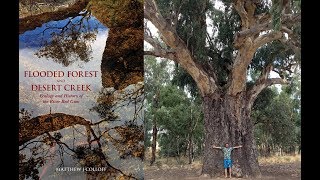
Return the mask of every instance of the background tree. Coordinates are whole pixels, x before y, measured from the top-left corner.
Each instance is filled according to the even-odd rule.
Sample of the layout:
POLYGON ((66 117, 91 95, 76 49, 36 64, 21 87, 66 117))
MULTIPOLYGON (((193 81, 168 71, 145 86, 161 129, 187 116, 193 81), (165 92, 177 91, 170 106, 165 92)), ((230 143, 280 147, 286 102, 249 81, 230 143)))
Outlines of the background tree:
POLYGON ((165 70, 167 69, 169 65, 168 65, 167 61, 165 61, 157 62, 154 57, 146 57, 144 61, 145 73, 145 80, 146 100, 147 98, 146 107, 147 111, 146 112, 145 126, 147 135, 146 136, 147 138, 149 133, 148 133, 150 125, 152 126, 152 135, 151 152, 152 150, 150 163, 151 165, 155 162, 156 154, 156 147, 158 132, 157 119, 158 118, 153 115, 158 111, 160 100, 160 90, 163 85, 169 82, 170 78, 169 73, 165 70))
POLYGON ((269 156, 276 153, 284 154, 285 153, 293 154, 298 151, 299 152, 300 143, 301 136, 300 131, 301 127, 300 106, 299 88, 298 88, 297 84, 300 84, 298 79, 296 77, 300 76, 295 76, 292 84, 281 88, 283 90, 279 93, 276 88, 270 89, 266 89, 258 96, 256 101, 253 107, 252 117, 255 124, 255 133, 260 156, 269 156))
POLYGON ((199 98, 188 97, 184 88, 178 88, 177 85, 172 84, 172 76, 170 76, 170 72, 174 69, 173 64, 169 64, 166 59, 157 60, 153 57, 145 57, 145 75, 146 89, 145 118, 145 146, 149 145, 152 148, 151 153, 151 162, 155 162, 156 148, 156 142, 158 141, 160 150, 159 155, 163 157, 176 157, 179 162, 181 156, 189 156, 189 163, 191 163, 196 155, 200 155, 203 141, 203 117, 199 108, 200 104, 199 98), (152 143, 150 141, 152 135, 152 143), (155 135, 157 139, 153 138, 155 135))
POLYGON ((145 0, 144 6, 145 10, 145 18, 151 22, 157 29, 163 44, 159 43, 149 31, 145 29, 145 41, 154 46, 152 50, 145 51, 145 55, 149 55, 171 59, 192 78, 202 98, 205 130, 204 151, 204 158, 202 174, 220 175, 222 167, 221 163, 222 155, 218 152, 211 149, 211 145, 217 145, 228 142, 232 145, 244 145, 240 150, 234 152, 234 163, 242 176, 261 176, 260 169, 258 164, 256 146, 253 130, 254 126, 250 116, 254 102, 260 92, 267 87, 274 84, 285 84, 289 82, 293 67, 298 66, 300 48, 300 5, 294 1, 285 1, 275 0, 271 2, 259 0, 223 0, 223 9, 215 9, 212 1, 204 0, 199 1, 191 0, 182 1, 176 0, 145 0), (258 75, 250 84, 247 77, 250 71, 258 75), (212 31, 207 30, 207 19, 212 20, 212 31), (269 76, 271 71, 277 72, 280 77, 276 78, 269 76))
POLYGON ((187 156, 190 164, 192 163, 196 155, 202 155, 203 133, 203 117, 202 112, 200 108, 200 102, 193 98, 187 96, 186 92, 174 85, 167 85, 162 87, 160 99, 161 99, 160 108, 158 112, 154 115, 157 117, 159 126, 161 132, 159 140, 160 151, 160 155, 164 157, 176 157, 180 164, 180 156, 187 156))

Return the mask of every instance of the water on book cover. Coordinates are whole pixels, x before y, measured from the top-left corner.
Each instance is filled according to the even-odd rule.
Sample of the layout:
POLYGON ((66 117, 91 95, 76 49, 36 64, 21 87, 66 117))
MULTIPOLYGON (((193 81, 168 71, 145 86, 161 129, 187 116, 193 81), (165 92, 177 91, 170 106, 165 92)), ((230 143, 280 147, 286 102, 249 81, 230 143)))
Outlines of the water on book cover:
POLYGON ((108 60, 107 48, 109 29, 90 13, 84 13, 77 16, 55 21, 49 21, 34 29, 23 32, 19 36, 19 178, 24 179, 89 179, 117 179, 121 177, 139 179, 143 179, 143 116, 142 112, 143 92, 143 82, 131 82, 127 80, 123 83, 113 80, 114 76, 110 75, 114 66, 102 61, 108 60))

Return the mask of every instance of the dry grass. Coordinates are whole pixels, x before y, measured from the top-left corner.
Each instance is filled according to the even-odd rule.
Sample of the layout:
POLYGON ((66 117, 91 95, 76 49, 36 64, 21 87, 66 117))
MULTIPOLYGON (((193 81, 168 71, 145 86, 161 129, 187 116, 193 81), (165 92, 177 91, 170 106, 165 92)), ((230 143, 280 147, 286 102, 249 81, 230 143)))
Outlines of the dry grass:
MULTIPOLYGON (((188 157, 182 157, 179 162, 174 158, 158 158, 153 166, 150 166, 150 159, 146 158, 144 169, 145 169, 145 179, 156 180, 181 180, 185 179, 194 180, 207 180, 214 179, 212 178, 201 175, 202 164, 202 160, 200 159, 195 160, 192 164, 188 164, 188 157)), ((301 166, 300 162, 301 158, 299 154, 294 156, 275 156, 267 158, 259 158, 259 161, 262 174, 261 180, 301 180, 301 166)), ((231 178, 234 179, 242 179, 253 180, 248 178, 231 178)), ((226 179, 222 177, 214 178, 215 179, 226 179)))
MULTIPOLYGON (((171 158, 162 158, 156 157, 156 160, 154 164, 156 166, 150 166, 150 161, 147 157, 144 166, 144 168, 148 169, 149 168, 159 168, 163 169, 180 168, 188 168, 186 169, 192 168, 197 169, 202 167, 202 160, 200 159, 195 159, 195 160, 192 164, 188 164, 188 158, 186 157, 181 157, 180 160, 179 159, 170 157, 171 158)), ((279 156, 263 157, 259 157, 258 162, 259 160, 259 164, 263 165, 272 164, 294 163, 301 162, 301 155, 288 155, 284 156, 279 156)))
POLYGON ((202 161, 199 159, 195 159, 193 163, 192 161, 192 164, 188 164, 189 161, 187 157, 181 157, 179 161, 177 158, 173 158, 171 157, 169 158, 156 158, 156 160, 154 164, 156 166, 150 166, 150 161, 148 158, 145 162, 144 167, 146 169, 152 168, 171 169, 179 168, 192 169, 198 169, 202 167, 202 161))
POLYGON ((261 157, 257 160, 259 160, 259 164, 273 164, 290 163, 301 162, 301 155, 287 155, 285 156, 277 156, 265 157, 261 157))

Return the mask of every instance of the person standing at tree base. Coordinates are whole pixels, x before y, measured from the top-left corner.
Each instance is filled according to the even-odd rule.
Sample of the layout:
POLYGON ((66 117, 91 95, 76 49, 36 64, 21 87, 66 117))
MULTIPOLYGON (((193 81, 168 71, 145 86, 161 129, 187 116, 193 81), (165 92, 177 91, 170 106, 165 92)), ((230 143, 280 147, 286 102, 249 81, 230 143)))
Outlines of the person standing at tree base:
POLYGON ((239 146, 229 147, 229 144, 227 143, 226 142, 225 147, 217 147, 213 145, 213 148, 217 149, 221 149, 223 151, 224 157, 224 162, 225 176, 227 179, 228 169, 229 167, 229 171, 230 177, 231 179, 232 169, 232 164, 231 153, 233 149, 241 148, 243 146, 241 145, 239 146))

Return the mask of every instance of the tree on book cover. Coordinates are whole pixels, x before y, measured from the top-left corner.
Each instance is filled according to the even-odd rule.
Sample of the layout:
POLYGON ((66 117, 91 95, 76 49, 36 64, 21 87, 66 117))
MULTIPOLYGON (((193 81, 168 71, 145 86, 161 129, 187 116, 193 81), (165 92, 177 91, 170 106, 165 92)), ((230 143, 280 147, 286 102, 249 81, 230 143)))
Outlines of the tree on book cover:
POLYGON ((72 179, 143 179, 142 162, 144 155, 143 136, 143 114, 142 109, 144 93, 143 76, 143 6, 142 1, 134 0, 122 0, 118 1, 108 0, 51 1, 41 0, 26 1, 20 0, 19 5, 19 131, 19 179, 57 179, 61 178, 72 179))

